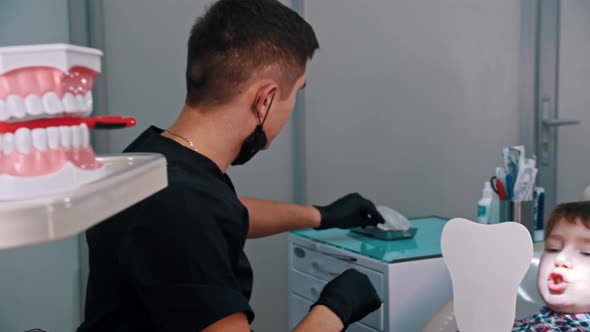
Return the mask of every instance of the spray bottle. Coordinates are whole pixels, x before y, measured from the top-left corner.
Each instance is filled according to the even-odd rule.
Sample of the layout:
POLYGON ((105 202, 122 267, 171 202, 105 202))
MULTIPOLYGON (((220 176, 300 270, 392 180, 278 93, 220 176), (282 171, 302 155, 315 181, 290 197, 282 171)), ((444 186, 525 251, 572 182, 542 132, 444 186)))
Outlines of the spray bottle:
POLYGON ((488 224, 490 220, 490 215, 492 202, 493 192, 490 184, 487 180, 484 184, 484 187, 482 191, 482 198, 479 200, 477 208, 478 209, 477 222, 483 224, 488 224))

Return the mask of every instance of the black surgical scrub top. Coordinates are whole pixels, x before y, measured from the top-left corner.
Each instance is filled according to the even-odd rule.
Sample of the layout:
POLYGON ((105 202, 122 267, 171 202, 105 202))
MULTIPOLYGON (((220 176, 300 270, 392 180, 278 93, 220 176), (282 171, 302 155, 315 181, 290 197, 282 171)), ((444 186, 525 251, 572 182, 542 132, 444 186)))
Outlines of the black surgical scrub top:
POLYGON ((89 275, 86 299, 84 323, 78 328, 78 332, 115 332, 154 331, 195 332, 228 315, 244 312, 251 323, 254 316, 249 304, 252 287, 252 270, 243 250, 249 226, 247 209, 239 200, 230 179, 208 158, 160 135, 161 129, 152 127, 143 132, 124 152, 154 152, 164 154, 168 163, 168 187, 152 196, 88 230, 86 236, 89 248, 89 275))

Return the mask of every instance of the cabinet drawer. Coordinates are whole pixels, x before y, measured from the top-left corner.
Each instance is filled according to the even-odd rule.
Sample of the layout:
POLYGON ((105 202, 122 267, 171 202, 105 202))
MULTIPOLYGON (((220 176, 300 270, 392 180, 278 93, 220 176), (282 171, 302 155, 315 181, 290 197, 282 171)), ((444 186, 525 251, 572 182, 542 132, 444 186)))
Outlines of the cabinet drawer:
MULTIPOLYGON (((291 292, 313 303, 317 300, 323 288, 327 282, 310 276, 297 271, 291 270, 291 280, 292 284, 291 292)), ((379 330, 382 330, 383 326, 383 304, 379 309, 368 315, 359 322, 379 330)), ((309 306, 307 308, 309 311, 309 306)))
POLYGON ((334 258, 324 254, 305 248, 295 245, 290 248, 293 252, 292 258, 293 260, 292 264, 294 269, 311 275, 325 281, 329 281, 343 272, 348 269, 353 268, 367 275, 382 300, 384 299, 383 284, 383 277, 382 273, 367 269, 339 259, 334 258))
MULTIPOLYGON (((301 320, 306 316, 308 312, 310 307, 313 303, 300 297, 296 295, 290 294, 289 296, 290 324, 289 328, 290 330, 294 329, 301 320)), ((377 332, 379 331, 358 323, 356 323, 349 326, 346 330, 348 332, 377 332)))

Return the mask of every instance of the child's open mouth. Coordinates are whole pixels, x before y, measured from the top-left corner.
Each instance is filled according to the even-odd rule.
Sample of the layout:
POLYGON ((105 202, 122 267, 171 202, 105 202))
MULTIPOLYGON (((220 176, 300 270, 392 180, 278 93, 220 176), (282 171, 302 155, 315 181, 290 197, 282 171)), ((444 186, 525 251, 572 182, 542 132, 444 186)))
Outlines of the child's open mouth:
POLYGON ((554 272, 549 275, 548 282, 548 286, 549 290, 553 293, 561 293, 565 291, 569 284, 562 274, 554 272))

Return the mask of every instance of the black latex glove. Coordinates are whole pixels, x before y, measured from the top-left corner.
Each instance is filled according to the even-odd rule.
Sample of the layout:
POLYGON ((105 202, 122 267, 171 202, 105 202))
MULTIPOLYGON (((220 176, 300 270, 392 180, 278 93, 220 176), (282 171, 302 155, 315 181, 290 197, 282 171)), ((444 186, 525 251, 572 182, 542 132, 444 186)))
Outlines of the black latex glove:
POLYGON ((326 206, 314 206, 320 211, 321 217, 320 226, 315 229, 339 228, 346 229, 355 227, 370 226, 374 226, 385 221, 372 202, 363 197, 357 193, 349 194, 326 206))
POLYGON ((382 302, 373 286, 366 275, 354 269, 349 269, 344 272, 326 284, 320 295, 318 301, 311 306, 319 305, 323 305, 327 307, 339 317, 343 323, 345 328, 349 325, 363 318, 380 307, 382 302))

